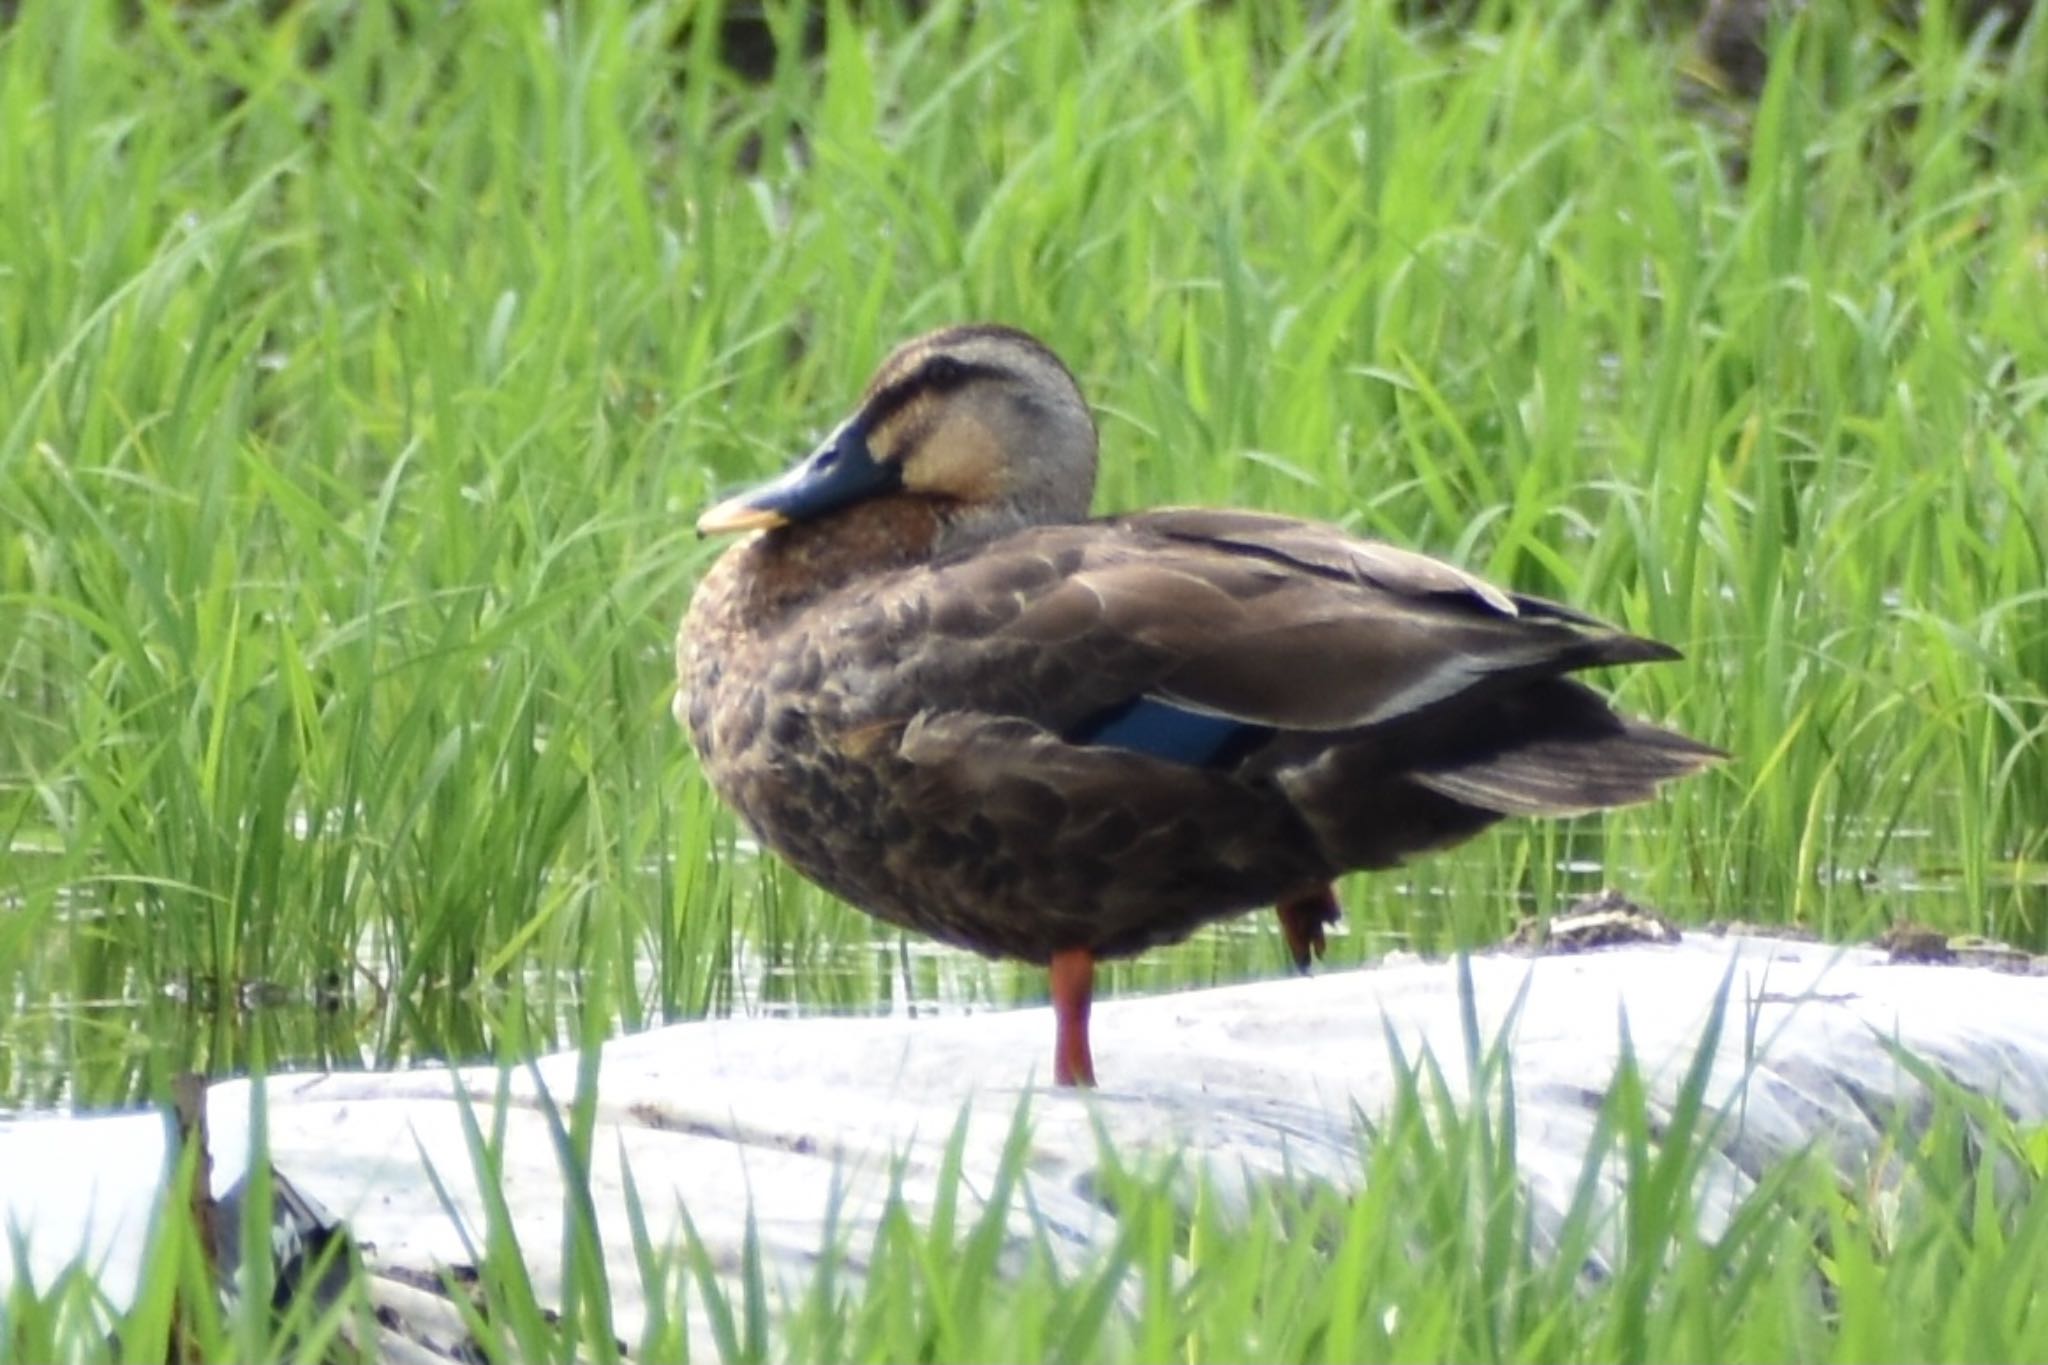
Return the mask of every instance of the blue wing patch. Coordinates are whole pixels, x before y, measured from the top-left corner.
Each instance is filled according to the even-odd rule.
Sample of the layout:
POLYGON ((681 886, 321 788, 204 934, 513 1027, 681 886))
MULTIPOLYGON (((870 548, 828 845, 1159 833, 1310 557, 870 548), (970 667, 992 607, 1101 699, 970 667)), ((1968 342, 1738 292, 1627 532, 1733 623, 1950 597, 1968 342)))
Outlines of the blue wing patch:
POLYGON ((1140 697, 1091 718, 1066 736, 1071 742, 1117 748, 1192 767, 1223 765, 1272 732, 1271 728, 1189 709, 1152 697, 1140 697))

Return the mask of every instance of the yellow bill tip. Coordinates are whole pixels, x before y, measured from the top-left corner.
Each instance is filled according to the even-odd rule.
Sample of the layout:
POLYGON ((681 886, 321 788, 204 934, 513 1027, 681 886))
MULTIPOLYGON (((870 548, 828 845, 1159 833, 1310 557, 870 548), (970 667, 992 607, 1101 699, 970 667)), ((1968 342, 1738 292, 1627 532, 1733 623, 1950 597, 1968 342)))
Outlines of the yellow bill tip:
POLYGON ((752 505, 745 495, 726 500, 705 511, 696 522, 697 533, 704 536, 770 529, 787 525, 787 517, 778 512, 752 505))

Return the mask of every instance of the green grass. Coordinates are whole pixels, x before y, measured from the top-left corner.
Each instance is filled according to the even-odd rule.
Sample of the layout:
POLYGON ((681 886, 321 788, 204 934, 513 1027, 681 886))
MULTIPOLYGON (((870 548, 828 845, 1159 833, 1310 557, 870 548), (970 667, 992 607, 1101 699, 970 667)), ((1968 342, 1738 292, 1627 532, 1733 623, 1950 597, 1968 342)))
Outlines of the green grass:
MULTIPOLYGON (((893 340, 944 320, 987 316, 1029 326, 1072 359, 1103 419, 1102 510, 1169 502, 1231 503, 1329 518, 1567 600, 1685 648, 1688 660, 1617 680, 1624 703, 1735 751, 1735 761, 1648 808, 1570 825, 1518 824, 1400 874, 1352 881, 1332 963, 1494 939, 1519 916, 1607 880, 1674 911, 1866 934, 1899 915, 2048 948, 2048 27, 2038 17, 2010 53, 1883 19, 1876 3, 1814 7, 1787 33, 1771 88, 1734 123, 1683 105, 1676 42, 1648 37, 1629 6, 1490 5, 1468 30, 1403 28, 1386 5, 934 4, 914 23, 879 4, 755 88, 721 71, 704 6, 593 0, 552 19, 515 1, 317 0, 285 7, 29 0, 0 39, 0 1042, 0 1101, 106 1103, 158 1092, 172 1069, 518 1056, 577 1038, 594 999, 613 1030, 731 1010, 976 1006, 1037 998, 1037 974, 902 942, 752 854, 705 790, 668 715, 670 632, 710 554, 689 525, 713 493, 777 467, 834 418, 893 340)), ((1112 970, 1110 990, 1152 989, 1282 971, 1277 935, 1261 920, 1112 970)), ((769 7, 791 52, 798 9, 769 7)))
MULTIPOLYGON (((1726 126, 1679 105, 1676 46, 1564 6, 1512 6, 1463 33, 1399 28, 1382 5, 1121 8, 939 4, 914 25, 884 7, 754 89, 723 73, 691 6, 586 4, 553 25, 525 6, 369 2, 262 7, 30 3, 0 43, 0 258, 10 302, 0 360, 0 886, 0 1097, 127 1098, 167 1065, 240 1066, 245 1035, 218 1008, 258 982, 278 1058, 465 1057, 565 1038, 580 979, 605 963, 625 1027, 733 1008, 871 1007, 895 995, 998 1002, 1035 994, 1033 974, 910 950, 736 844, 667 717, 669 632, 709 554, 688 527, 713 492, 777 467, 838 412, 895 338, 948 318, 999 317, 1032 327, 1074 359, 1103 417, 1103 509, 1176 501, 1244 504, 1330 518, 1572 601, 1685 647, 1690 659, 1622 681, 1624 702, 1735 750, 1737 761, 1645 810, 1569 825, 1515 824, 1465 850, 1347 888, 1352 927, 1334 960, 1477 941, 1604 878, 1680 912, 1866 933, 1898 914, 2048 946, 2048 326, 2048 115, 2039 23, 2002 64, 1944 35, 1812 15, 1752 117, 1745 181, 1726 126)), ((1263 924, 1116 970, 1112 988, 1146 988, 1280 970, 1277 937, 1263 924)))

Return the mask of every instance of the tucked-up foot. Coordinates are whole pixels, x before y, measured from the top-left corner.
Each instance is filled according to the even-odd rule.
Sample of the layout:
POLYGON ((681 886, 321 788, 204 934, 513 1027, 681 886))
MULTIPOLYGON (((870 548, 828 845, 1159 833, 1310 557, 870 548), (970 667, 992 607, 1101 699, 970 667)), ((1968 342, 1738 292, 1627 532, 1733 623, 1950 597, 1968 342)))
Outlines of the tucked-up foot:
POLYGON ((1275 907, 1291 958, 1297 970, 1305 974, 1310 966, 1312 956, 1320 960, 1326 953, 1325 926, 1337 923, 1341 913, 1332 887, 1326 884, 1317 889, 1281 900, 1275 907))

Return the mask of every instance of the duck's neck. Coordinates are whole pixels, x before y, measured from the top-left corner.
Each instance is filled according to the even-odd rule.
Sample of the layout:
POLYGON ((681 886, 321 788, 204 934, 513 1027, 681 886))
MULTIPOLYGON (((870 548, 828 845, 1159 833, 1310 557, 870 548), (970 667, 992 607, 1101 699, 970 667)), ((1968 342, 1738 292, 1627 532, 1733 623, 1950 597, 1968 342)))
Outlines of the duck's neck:
POLYGON ((742 612, 757 628, 766 627, 784 615, 860 579, 927 561, 946 547, 948 525, 938 506, 928 500, 899 497, 879 500, 845 509, 821 521, 796 524, 757 535, 728 552, 718 567, 735 571, 741 580, 742 612))

